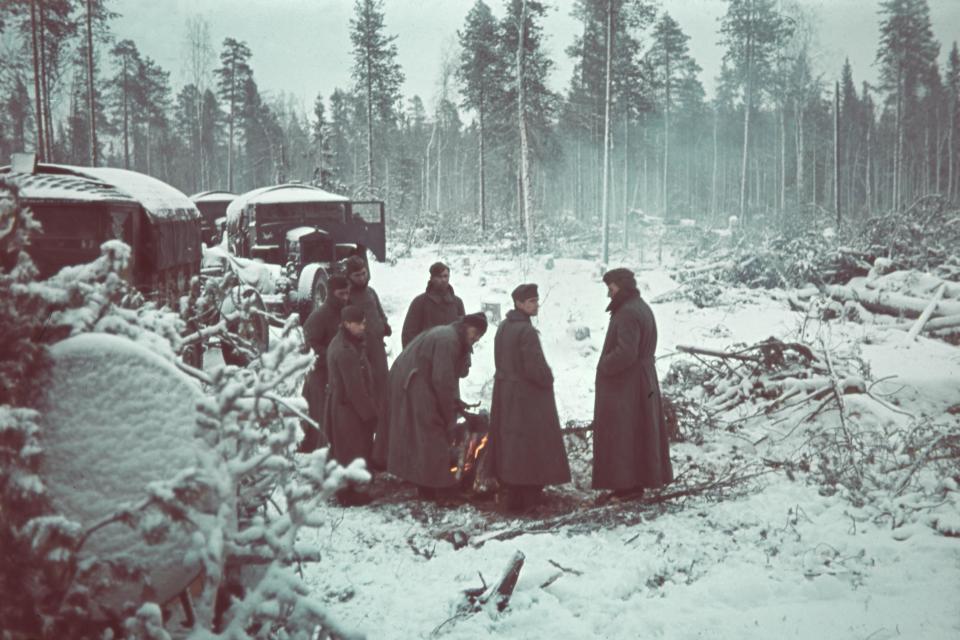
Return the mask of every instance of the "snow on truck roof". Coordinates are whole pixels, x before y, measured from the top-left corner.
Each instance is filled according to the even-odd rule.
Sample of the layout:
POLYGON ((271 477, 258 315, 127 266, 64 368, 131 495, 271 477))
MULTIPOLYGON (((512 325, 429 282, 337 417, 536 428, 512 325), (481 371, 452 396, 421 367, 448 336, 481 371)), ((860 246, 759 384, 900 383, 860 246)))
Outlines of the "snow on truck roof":
POLYGON ((345 203, 351 201, 346 197, 332 193, 311 185, 294 183, 289 183, 254 189, 236 197, 227 208, 226 214, 228 221, 238 217, 247 205, 254 204, 308 203, 317 202, 345 203))
POLYGON ((8 171, 0 168, 0 175, 18 187, 20 199, 36 202, 46 201, 63 202, 118 202, 135 204, 135 200, 130 196, 105 183, 87 178, 70 175, 54 174, 29 174, 8 171))
POLYGON ((22 197, 31 200, 86 202, 94 201, 139 203, 153 221, 164 221, 200 219, 200 214, 195 204, 180 191, 158 179, 130 170, 102 167, 81 167, 51 164, 37 164, 35 173, 31 174, 12 172, 8 166, 0 170, 22 189, 22 197))
POLYGON ((230 202, 237 198, 237 194, 226 191, 218 190, 209 190, 194 194, 188 197, 195 203, 206 202, 230 202))

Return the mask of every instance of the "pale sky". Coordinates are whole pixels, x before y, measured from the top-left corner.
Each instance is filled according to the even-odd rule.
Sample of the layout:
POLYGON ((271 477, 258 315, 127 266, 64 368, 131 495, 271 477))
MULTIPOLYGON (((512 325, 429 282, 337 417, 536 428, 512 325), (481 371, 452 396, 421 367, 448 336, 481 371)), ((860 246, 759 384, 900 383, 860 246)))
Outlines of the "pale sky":
MULTIPOLYGON (((319 90, 327 97, 336 87, 350 87, 351 49, 348 30, 354 0, 112 0, 110 6, 123 15, 111 24, 116 37, 134 39, 143 55, 149 56, 170 72, 175 90, 183 84, 182 59, 187 18, 199 14, 209 22, 214 48, 218 56, 224 37, 246 41, 252 52, 252 68, 261 91, 292 94, 308 112, 319 90)), ((456 45, 456 34, 475 0, 386 0, 386 30, 396 36, 400 63, 406 76, 403 92, 405 99, 417 93, 430 108, 438 92, 441 58, 456 45)), ((838 78, 844 57, 850 57, 856 83, 876 80, 875 60, 878 35, 878 0, 800 0, 800 4, 817 14, 820 41, 815 60, 827 80, 838 78)), ((701 79, 710 94, 719 70, 723 50, 717 45, 719 22, 727 3, 723 0, 661 0, 660 6, 669 11, 689 37, 691 53, 703 69, 701 79)), ((556 65, 550 85, 560 92, 568 85, 573 64, 564 52, 580 28, 570 14, 573 0, 555 0, 544 24, 546 46, 556 65)), ((952 42, 960 39, 960 0, 929 0, 934 33, 941 45, 941 62, 945 60, 952 42)), ((487 0, 496 15, 503 14, 503 0, 487 0)))

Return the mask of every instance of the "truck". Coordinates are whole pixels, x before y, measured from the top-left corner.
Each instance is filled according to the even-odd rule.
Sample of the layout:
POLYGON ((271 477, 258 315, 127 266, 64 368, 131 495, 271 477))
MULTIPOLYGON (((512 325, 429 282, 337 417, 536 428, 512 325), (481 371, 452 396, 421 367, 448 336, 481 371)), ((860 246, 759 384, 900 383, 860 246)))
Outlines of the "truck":
POLYGON ((34 162, 28 153, 9 166, 0 167, 0 178, 16 187, 20 203, 28 207, 43 229, 32 240, 28 251, 43 278, 49 277, 64 267, 90 262, 100 256, 100 247, 106 240, 119 239, 131 246, 131 261, 125 278, 147 297, 161 303, 171 303, 189 291, 191 278, 201 271, 201 214, 195 205, 180 191, 155 178, 137 172, 115 168, 74 166, 34 162))
POLYGON ((287 312, 298 311, 302 319, 324 301, 327 294, 326 283, 329 276, 339 270, 343 261, 351 255, 361 255, 366 261, 368 252, 382 263, 386 258, 384 202, 375 200, 353 200, 308 184, 293 182, 256 189, 239 196, 227 206, 224 246, 232 256, 271 265, 274 283, 271 291, 260 290, 267 305, 279 307, 287 312))

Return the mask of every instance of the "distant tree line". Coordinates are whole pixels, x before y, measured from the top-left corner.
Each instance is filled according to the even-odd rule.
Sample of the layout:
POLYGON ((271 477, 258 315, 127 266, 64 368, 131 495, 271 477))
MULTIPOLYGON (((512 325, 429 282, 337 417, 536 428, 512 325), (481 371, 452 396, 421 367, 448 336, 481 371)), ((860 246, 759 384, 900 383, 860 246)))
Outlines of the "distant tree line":
POLYGON ((309 113, 289 95, 261 93, 250 64, 254 54, 246 43, 227 37, 216 51, 206 21, 191 17, 182 42, 185 85, 173 88, 168 71, 140 53, 135 42, 112 37, 110 0, 13 0, 0 6, 0 35, 5 63, 0 73, 0 159, 27 148, 46 161, 126 167, 154 175, 188 192, 219 188, 239 192, 284 180, 311 182, 348 195, 384 198, 393 221, 414 224, 436 223, 525 234, 531 244, 537 234, 607 221, 616 236, 624 236, 631 211, 720 222, 731 214, 768 219, 839 210, 851 219, 905 207, 922 194, 939 193, 955 201, 959 193, 960 56, 955 42, 941 68, 926 0, 880 0, 877 53, 880 81, 876 86, 855 78, 848 61, 822 73, 815 64, 817 37, 811 16, 799 4, 769 0, 729 0, 717 33, 724 57, 715 97, 707 98, 685 34, 673 18, 648 0, 575 0, 572 12, 583 28, 567 52, 575 68, 564 93, 549 89, 553 62, 544 51, 546 0, 499 0, 498 16, 483 0, 476 0, 458 33, 458 50, 443 54, 435 101, 401 94, 404 74, 397 60, 397 44, 386 23, 383 0, 356 0, 349 28, 353 52, 352 87, 321 87, 309 113))

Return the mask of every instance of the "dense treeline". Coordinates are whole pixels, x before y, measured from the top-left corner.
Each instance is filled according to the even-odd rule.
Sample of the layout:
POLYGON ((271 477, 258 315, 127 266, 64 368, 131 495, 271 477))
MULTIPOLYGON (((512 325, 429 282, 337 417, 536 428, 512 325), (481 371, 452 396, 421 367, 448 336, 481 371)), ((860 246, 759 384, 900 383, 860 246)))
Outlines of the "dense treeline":
POLYGON ((440 60, 439 94, 433 103, 401 93, 404 75, 397 61, 397 45, 385 22, 383 0, 356 0, 349 28, 353 50, 352 87, 320 87, 310 114, 288 96, 261 93, 250 63, 255 54, 246 43, 228 37, 216 48, 203 18, 188 20, 182 52, 186 83, 173 88, 168 71, 139 52, 136 43, 112 35, 110 0, 14 0, 0 6, 0 31, 7 50, 0 78, 0 159, 27 148, 46 161, 126 167, 155 175, 188 192, 220 188, 239 192, 283 180, 309 181, 348 194, 385 198, 394 223, 444 222, 467 229, 539 234, 561 228, 570 232, 608 216, 615 237, 634 211, 720 222, 732 213, 751 219, 806 215, 821 208, 853 219, 905 206, 929 192, 958 197, 960 58, 955 42, 941 68, 926 0, 880 0, 877 54, 880 82, 875 86, 854 77, 849 63, 820 71, 813 65, 817 33, 802 5, 771 0, 729 0, 717 33, 724 59, 715 97, 707 98, 685 34, 670 14, 647 0, 574 0, 572 12, 583 28, 567 52, 575 69, 562 95, 549 89, 553 62, 543 50, 546 0, 501 0, 493 7, 477 0, 457 33, 459 48, 440 60))

